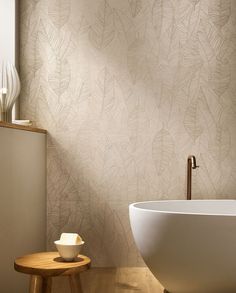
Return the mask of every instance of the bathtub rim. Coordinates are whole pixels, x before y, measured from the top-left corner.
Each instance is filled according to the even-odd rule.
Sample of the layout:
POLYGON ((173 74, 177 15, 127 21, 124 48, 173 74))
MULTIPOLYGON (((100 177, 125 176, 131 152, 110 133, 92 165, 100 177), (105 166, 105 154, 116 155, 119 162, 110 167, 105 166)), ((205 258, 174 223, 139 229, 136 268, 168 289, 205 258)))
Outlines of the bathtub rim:
POLYGON ((172 203, 179 202, 177 203, 184 202, 209 202, 207 203, 215 202, 219 202, 236 203, 236 200, 232 199, 213 199, 207 200, 199 199, 188 201, 190 200, 184 200, 180 199, 182 200, 158 200, 152 201, 154 200, 148 201, 144 201, 136 202, 129 204, 129 212, 132 208, 132 210, 138 209, 137 210, 160 214, 166 214, 171 215, 169 214, 178 215, 183 215, 204 216, 210 216, 231 217, 236 217, 236 210, 235 213, 227 213, 207 212, 193 212, 189 211, 189 212, 178 211, 162 210, 147 208, 136 206, 141 204, 150 203, 172 203))

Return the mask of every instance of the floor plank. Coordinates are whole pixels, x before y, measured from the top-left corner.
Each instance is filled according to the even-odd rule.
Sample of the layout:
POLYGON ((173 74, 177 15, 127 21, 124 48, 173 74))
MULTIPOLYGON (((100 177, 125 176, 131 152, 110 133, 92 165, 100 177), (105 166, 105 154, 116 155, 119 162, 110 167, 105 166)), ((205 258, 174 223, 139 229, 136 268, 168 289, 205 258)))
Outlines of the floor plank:
MULTIPOLYGON (((93 268, 88 271, 81 273, 82 286, 85 293, 163 293, 163 288, 147 268, 139 267, 132 267, 128 268, 93 268)), ((53 293, 65 293, 70 292, 69 287, 69 283, 66 277, 61 277, 59 278, 54 278, 53 283, 53 293)))

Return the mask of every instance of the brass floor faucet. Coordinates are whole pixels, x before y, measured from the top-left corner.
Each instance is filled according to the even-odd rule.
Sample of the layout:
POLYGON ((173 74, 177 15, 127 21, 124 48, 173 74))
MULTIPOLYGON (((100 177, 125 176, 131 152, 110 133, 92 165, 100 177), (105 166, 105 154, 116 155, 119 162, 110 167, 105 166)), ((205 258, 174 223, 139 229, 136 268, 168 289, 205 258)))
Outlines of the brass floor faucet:
POLYGON ((196 161, 196 157, 192 155, 190 155, 187 160, 187 200, 191 200, 192 186, 192 169, 195 169, 199 167, 198 165, 197 167, 196 161))

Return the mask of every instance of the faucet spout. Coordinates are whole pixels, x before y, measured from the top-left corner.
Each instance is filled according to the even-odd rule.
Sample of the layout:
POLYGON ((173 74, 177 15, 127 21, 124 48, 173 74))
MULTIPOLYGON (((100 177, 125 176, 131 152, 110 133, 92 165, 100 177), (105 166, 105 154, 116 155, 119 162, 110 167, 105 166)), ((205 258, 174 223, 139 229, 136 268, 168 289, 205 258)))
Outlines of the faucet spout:
POLYGON ((195 169, 199 167, 198 165, 197 167, 196 161, 196 157, 192 155, 190 155, 187 160, 187 200, 191 200, 192 190, 192 169, 195 169))

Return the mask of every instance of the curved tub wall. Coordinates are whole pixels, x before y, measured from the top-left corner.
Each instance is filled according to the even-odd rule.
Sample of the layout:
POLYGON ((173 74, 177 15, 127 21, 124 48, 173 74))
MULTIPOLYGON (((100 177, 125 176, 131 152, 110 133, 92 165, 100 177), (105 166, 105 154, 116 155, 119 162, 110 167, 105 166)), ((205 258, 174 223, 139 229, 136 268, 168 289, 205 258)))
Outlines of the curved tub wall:
POLYGON ((175 202, 167 201, 165 202, 149 202, 130 205, 130 217, 131 225, 135 241, 145 262, 153 273, 167 290, 172 293, 236 293, 236 201, 197 201, 185 202, 187 201, 175 202))

